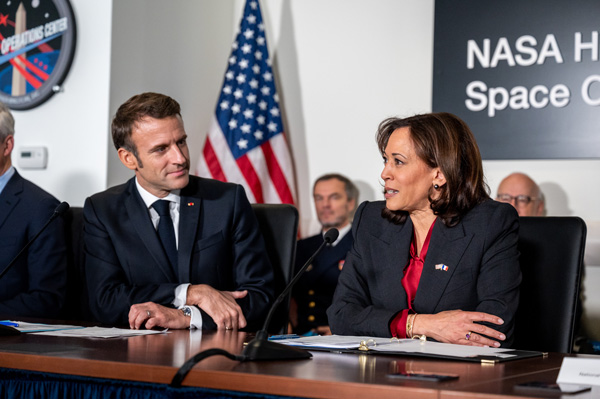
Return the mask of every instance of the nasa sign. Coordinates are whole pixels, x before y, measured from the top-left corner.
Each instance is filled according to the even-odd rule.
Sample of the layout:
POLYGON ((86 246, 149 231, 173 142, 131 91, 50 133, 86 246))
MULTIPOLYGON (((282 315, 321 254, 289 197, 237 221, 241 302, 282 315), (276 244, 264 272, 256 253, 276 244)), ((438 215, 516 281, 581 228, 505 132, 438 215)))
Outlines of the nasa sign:
POLYGON ((72 9, 68 0, 7 0, 0 8, 0 101, 15 110, 26 110, 39 106, 60 90, 60 86, 66 77, 73 59, 76 43, 76 25, 72 9))
POLYGON ((600 2, 593 0, 560 1, 556 0, 460 0, 437 0, 435 10, 433 110, 451 112, 464 119, 472 129, 485 159, 543 159, 600 158, 600 75, 598 26, 597 17, 600 13, 600 2))

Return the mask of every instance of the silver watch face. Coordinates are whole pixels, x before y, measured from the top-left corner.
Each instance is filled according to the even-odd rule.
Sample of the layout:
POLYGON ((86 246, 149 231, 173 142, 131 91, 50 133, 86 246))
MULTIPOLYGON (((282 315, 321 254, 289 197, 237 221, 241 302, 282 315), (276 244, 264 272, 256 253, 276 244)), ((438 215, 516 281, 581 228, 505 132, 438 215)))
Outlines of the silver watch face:
POLYGON ((184 307, 181 309, 184 315, 190 317, 192 313, 190 308, 188 307, 184 307))

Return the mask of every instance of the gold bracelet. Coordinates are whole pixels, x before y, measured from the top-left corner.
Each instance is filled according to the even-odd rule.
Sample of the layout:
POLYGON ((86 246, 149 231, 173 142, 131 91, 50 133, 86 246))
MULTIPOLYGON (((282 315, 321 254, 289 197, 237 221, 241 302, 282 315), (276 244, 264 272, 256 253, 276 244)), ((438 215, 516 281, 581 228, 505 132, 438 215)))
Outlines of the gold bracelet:
POLYGON ((411 337, 410 338, 414 337, 413 336, 413 331, 415 323, 416 318, 418 314, 417 315, 416 312, 411 320, 411 326, 410 333, 411 337))
POLYGON ((406 334, 407 338, 412 338, 412 332, 414 324, 414 321, 417 315, 418 314, 410 314, 412 315, 408 315, 407 320, 406 334))

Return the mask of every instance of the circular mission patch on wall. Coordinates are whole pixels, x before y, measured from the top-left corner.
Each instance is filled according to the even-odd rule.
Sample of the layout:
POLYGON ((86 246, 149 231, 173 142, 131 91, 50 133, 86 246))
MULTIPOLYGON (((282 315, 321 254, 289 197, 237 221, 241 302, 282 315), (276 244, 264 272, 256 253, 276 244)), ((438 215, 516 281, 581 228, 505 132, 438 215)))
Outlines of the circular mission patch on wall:
POLYGON ((76 43, 76 25, 72 8, 68 0, 5 0, 0 9, 0 100, 13 110, 26 110, 39 106, 60 90, 60 86, 66 77, 72 64, 76 43))

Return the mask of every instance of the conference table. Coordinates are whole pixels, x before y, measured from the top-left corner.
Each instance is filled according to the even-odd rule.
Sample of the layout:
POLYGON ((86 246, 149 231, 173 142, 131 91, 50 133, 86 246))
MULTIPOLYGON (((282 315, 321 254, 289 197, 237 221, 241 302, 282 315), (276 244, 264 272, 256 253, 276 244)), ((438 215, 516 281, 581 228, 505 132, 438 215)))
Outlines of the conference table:
MULTIPOLYGON (((302 360, 239 362, 219 356, 204 359, 193 368, 183 382, 183 386, 241 393, 296 397, 335 398, 519 398, 547 398, 547 394, 516 390, 514 384, 532 381, 555 382, 563 357, 572 355, 550 353, 546 356, 491 364, 487 364, 404 356, 312 351, 312 359, 302 360), (457 380, 444 382, 408 381, 388 376, 389 371, 398 369, 416 372, 452 374, 460 375, 457 380)), ((253 335, 245 332, 226 331, 172 330, 161 334, 104 339, 61 337, 27 334, 0 337, 0 367, 59 375, 80 376, 118 381, 160 384, 169 384, 179 367, 188 359, 201 351, 212 348, 220 348, 239 355, 253 335)), ((595 387, 593 391, 567 396, 576 399, 599 397, 600 391, 595 387)))

